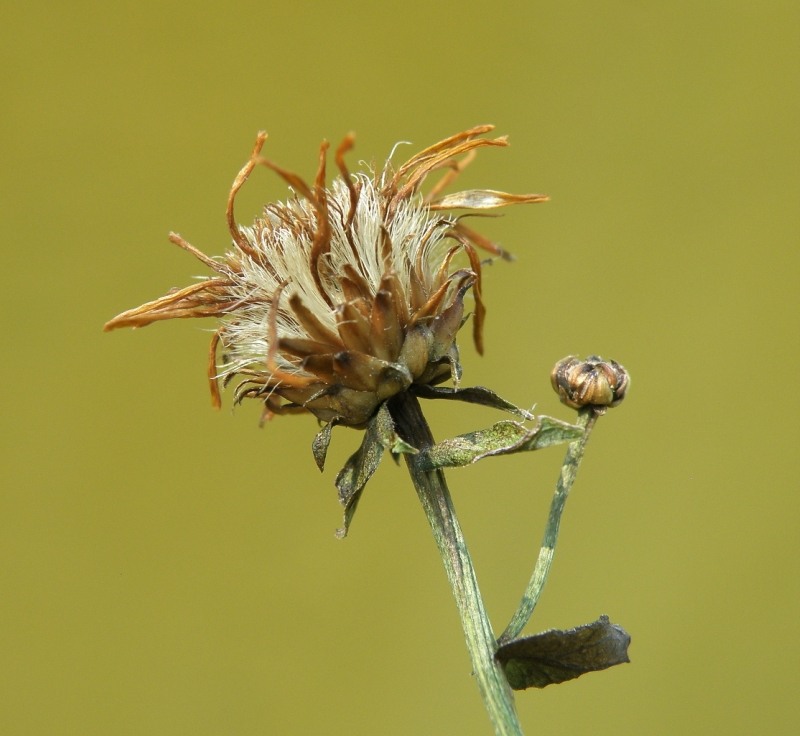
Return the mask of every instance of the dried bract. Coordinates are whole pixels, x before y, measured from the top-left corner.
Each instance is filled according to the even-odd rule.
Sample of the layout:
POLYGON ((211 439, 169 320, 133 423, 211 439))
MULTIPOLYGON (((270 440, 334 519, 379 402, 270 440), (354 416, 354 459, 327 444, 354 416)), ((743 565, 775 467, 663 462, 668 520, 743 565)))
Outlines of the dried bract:
POLYGON ((139 327, 164 319, 214 316, 221 320, 210 347, 208 374, 214 405, 220 405, 218 382, 238 378, 234 399, 255 398, 263 403, 265 415, 310 411, 322 421, 362 427, 383 401, 415 384, 435 385, 460 374, 455 336, 465 319, 464 297, 471 289, 474 299, 474 341, 482 352, 481 263, 476 246, 503 256, 503 251, 444 210, 455 208, 482 210, 547 200, 542 194, 515 195, 489 190, 474 190, 439 196, 482 146, 507 146, 506 138, 483 138, 493 127, 486 125, 463 131, 422 151, 395 170, 388 161, 381 171, 351 174, 343 158, 355 143, 352 134, 344 139, 334 154, 339 176, 326 185, 327 142, 321 145, 317 172, 312 184, 260 156, 267 135, 260 132, 250 158, 235 180, 228 199, 227 220, 234 246, 220 259, 208 257, 174 233, 169 240, 188 251, 214 271, 216 275, 120 314, 104 328, 139 327), (235 224, 234 197, 258 164, 271 169, 289 185, 294 195, 285 202, 271 203, 250 227, 235 224), (425 196, 419 191, 427 175, 438 170, 446 173, 425 196))

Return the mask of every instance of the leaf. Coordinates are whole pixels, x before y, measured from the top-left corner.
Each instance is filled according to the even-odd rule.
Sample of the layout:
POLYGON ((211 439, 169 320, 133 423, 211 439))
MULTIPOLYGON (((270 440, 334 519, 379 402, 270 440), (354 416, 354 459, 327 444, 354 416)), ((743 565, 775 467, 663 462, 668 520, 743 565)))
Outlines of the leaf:
POLYGON ((396 461, 399 461, 399 456, 403 454, 418 454, 418 450, 406 442, 396 434, 392 439, 392 444, 388 448, 396 461))
POLYGON ((331 421, 320 430, 315 437, 312 443, 312 451, 316 463, 320 471, 324 470, 325 461, 331 438, 332 430, 335 422, 331 421))
POLYGON ((445 467, 458 467, 470 464, 486 457, 536 450, 579 439, 584 432, 583 428, 546 416, 539 416, 533 428, 526 428, 522 423, 506 420, 497 423, 486 429, 461 435, 438 443, 423 451, 419 461, 421 469, 428 470, 445 467))
POLYGON ((567 630, 551 630, 529 637, 514 640, 500 647, 495 656, 502 666, 511 687, 517 691, 533 687, 540 688, 574 679, 586 673, 605 669, 618 664, 630 662, 627 652, 631 637, 623 628, 610 622, 607 616, 603 615, 595 622, 567 630))
POLYGON ((378 467, 385 449, 389 449, 393 454, 416 453, 417 451, 397 436, 389 410, 384 402, 368 423, 360 447, 347 461, 337 476, 335 483, 338 490, 339 500, 344 508, 344 524, 337 532, 337 537, 342 538, 346 536, 363 489, 378 467))
POLYGON ((429 399, 446 399, 463 401, 498 409, 529 420, 534 418, 531 413, 514 405, 501 397, 486 387, 478 386, 461 389, 455 389, 443 387, 434 387, 427 385, 414 385, 414 391, 419 397, 429 399))

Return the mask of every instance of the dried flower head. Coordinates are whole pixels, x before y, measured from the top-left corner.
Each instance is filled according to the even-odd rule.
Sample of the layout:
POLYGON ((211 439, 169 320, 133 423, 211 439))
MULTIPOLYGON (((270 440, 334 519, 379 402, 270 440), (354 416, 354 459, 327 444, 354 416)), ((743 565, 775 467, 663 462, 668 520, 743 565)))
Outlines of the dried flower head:
POLYGON ((464 320, 464 297, 470 289, 474 297, 474 342, 482 352, 481 264, 476 246, 503 257, 503 251, 445 211, 453 209, 483 210, 548 199, 540 194, 515 195, 491 190, 472 190, 441 196, 442 191, 472 159, 479 147, 508 145, 505 138, 485 138, 492 125, 465 130, 422 151, 395 170, 389 162, 378 172, 350 174, 343 158, 355 141, 347 135, 334 154, 339 176, 326 186, 326 141, 321 146, 317 172, 312 185, 261 156, 266 133, 259 133, 253 152, 235 180, 228 199, 227 219, 234 246, 221 258, 208 257, 175 233, 169 239, 192 254, 217 274, 114 317, 104 328, 139 327, 164 319, 214 316, 222 320, 211 342, 208 372, 214 405, 220 406, 218 382, 239 378, 234 399, 254 398, 263 402, 265 415, 309 411, 322 421, 363 427, 383 401, 415 384, 434 385, 460 374, 455 337, 464 320), (267 205, 262 215, 249 228, 234 223, 235 196, 257 164, 275 171, 294 191, 290 200, 267 205), (419 189, 430 172, 444 170, 444 175, 424 197, 419 189))

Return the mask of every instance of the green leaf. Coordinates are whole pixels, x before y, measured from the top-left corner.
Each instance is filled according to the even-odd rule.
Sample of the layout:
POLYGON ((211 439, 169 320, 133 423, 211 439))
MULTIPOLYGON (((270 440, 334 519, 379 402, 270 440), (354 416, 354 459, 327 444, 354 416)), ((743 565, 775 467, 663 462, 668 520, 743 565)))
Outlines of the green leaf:
POLYGON ((368 423, 360 447, 347 461, 337 476, 335 483, 338 490, 339 500, 344 508, 344 525, 336 532, 339 539, 346 536, 358 503, 364 488, 378 467, 385 450, 389 449, 394 455, 405 453, 416 453, 417 451, 397 436, 389 410, 385 402, 368 423))
POLYGON ((534 636, 514 640, 500 647, 495 656, 501 664, 511 687, 517 691, 533 687, 540 688, 574 679, 586 673, 605 669, 618 664, 630 662, 627 652, 631 637, 623 628, 610 622, 607 616, 601 616, 597 621, 568 630, 550 630, 534 636))
POLYGON ((406 442, 395 434, 392 439, 392 444, 388 448, 396 461, 399 460, 399 456, 403 454, 418 454, 418 450, 406 442))
POLYGON ((585 431, 585 426, 572 424, 544 415, 538 418, 540 423, 538 434, 533 438, 531 447, 526 446, 521 448, 523 450, 534 450, 574 441, 580 439, 583 435, 585 431))
POLYGON ((525 427, 522 423, 506 420, 497 423, 486 429, 461 435, 438 443, 423 451, 419 466, 424 470, 446 467, 460 467, 490 456, 537 450, 554 445, 572 441, 580 438, 584 431, 582 427, 574 425, 546 416, 539 416, 532 428, 525 427))
POLYGON ((456 400, 485 406, 507 412, 525 419, 530 420, 534 418, 531 413, 518 407, 502 398, 486 387, 478 386, 461 389, 456 389, 444 387, 435 387, 427 385, 415 385, 413 390, 416 395, 422 398, 456 400))

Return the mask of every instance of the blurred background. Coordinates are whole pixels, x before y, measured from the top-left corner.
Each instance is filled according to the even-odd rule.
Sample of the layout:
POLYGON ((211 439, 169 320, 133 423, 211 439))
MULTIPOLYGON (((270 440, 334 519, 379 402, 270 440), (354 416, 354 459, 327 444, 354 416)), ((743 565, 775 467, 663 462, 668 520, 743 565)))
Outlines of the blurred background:
MULTIPOLYGON (((342 519, 333 484, 336 470, 360 441, 355 431, 335 431, 327 471, 320 476, 311 456, 313 417, 280 417, 259 431, 257 404, 212 411, 204 378, 210 323, 166 323, 136 332, 101 333, 105 320, 204 273, 203 266, 165 240, 171 229, 212 255, 229 245, 223 210, 230 185, 261 128, 270 131, 265 154, 285 167, 312 178, 320 140, 358 133, 352 161, 383 161, 396 141, 411 141, 398 160, 454 132, 491 121, 512 147, 482 151, 459 185, 549 193, 550 204, 508 209, 481 228, 518 257, 486 269, 486 355, 481 359, 463 338, 464 384, 485 384, 514 401, 569 420, 547 382, 551 365, 564 355, 598 353, 622 362, 633 375, 628 399, 597 426, 566 512, 552 575, 528 631, 573 627, 607 614, 632 634, 631 664, 516 698, 528 734, 791 734, 798 732, 798 409, 799 144, 800 10, 796 2, 548 3, 285 3, 6 3, 1 38, 0 184, 6 281, 0 557, 0 731, 4 734, 490 734, 440 560, 404 469, 386 461, 368 487, 347 540, 333 537, 342 519)), ((530 575, 563 452, 493 459, 448 475, 494 627, 503 629, 530 575)), ((438 438, 487 426, 502 417, 485 408, 431 402, 428 417, 438 438)), ((258 169, 240 197, 237 215, 247 223, 265 202, 287 196, 283 182, 258 169)))

